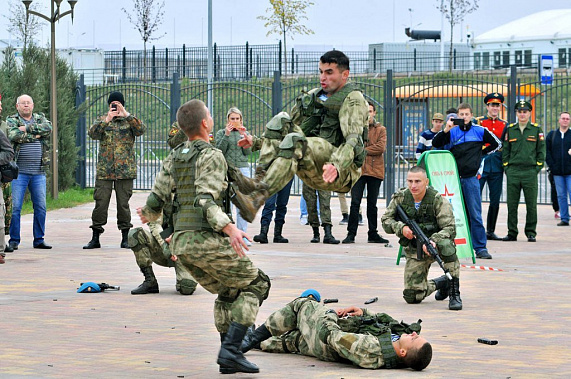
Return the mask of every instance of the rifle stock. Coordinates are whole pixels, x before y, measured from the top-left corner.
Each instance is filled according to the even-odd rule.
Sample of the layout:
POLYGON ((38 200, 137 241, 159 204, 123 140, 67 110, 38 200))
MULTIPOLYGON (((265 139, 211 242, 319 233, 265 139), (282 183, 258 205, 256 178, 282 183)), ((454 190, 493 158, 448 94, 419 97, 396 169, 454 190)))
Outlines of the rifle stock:
POLYGON ((444 266, 444 264, 437 250, 431 243, 428 237, 424 233, 416 222, 408 216, 404 210, 398 203, 396 207, 399 218, 411 229, 417 241, 417 257, 421 261, 423 253, 422 246, 426 246, 427 250, 430 254, 436 261, 444 272, 446 276, 449 280, 452 280, 452 277, 448 270, 444 266), (418 244, 420 242, 420 247, 418 244))

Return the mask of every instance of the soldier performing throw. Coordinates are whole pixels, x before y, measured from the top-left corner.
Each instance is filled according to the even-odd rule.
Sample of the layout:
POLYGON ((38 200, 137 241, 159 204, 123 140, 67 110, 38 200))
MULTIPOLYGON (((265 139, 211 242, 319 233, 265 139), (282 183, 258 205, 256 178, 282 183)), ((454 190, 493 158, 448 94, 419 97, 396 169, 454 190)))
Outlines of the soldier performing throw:
POLYGON ((246 372, 259 373, 258 367, 245 359, 239 349, 248 326, 254 323, 259 307, 268 295, 270 287, 269 277, 253 265, 242 249, 248 250, 243 239, 247 234, 237 229, 228 215, 230 211, 227 177, 228 166, 221 151, 209 144, 209 136, 213 127, 213 121, 208 109, 201 100, 191 100, 180 107, 177 113, 177 121, 189 140, 175 148, 164 161, 145 206, 137 209, 143 223, 157 220, 165 204, 169 201, 172 191, 176 187, 176 203, 178 207, 170 249, 175 257, 191 272, 193 277, 207 290, 218 295, 214 308, 215 325, 221 336, 222 344, 217 361, 222 373, 246 372))
MULTIPOLYGON (((307 184, 314 189, 347 193, 359 178, 365 154, 362 136, 364 128, 368 126, 368 105, 360 91, 349 80, 349 58, 340 51, 329 51, 320 58, 319 67, 321 88, 316 88, 298 97, 291 116, 284 112, 278 114, 267 124, 255 179, 241 178, 238 170, 232 173, 237 188, 236 195, 232 200, 241 211, 242 216, 250 222, 254 219, 257 211, 264 203, 267 198, 280 190, 297 174, 307 184)), ((249 147, 252 143, 252 138, 245 138, 237 143, 242 147, 249 147)))

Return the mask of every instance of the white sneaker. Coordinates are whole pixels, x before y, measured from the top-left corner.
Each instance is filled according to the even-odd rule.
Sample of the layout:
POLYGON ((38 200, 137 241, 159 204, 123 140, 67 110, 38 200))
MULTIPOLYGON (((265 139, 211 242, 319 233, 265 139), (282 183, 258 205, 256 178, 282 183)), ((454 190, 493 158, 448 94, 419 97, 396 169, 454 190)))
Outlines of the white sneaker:
POLYGON ((306 225, 310 224, 308 222, 308 216, 306 215, 302 215, 304 216, 300 216, 300 224, 302 225, 306 225))
POLYGON ((554 215, 555 220, 556 219, 560 219, 561 218, 560 216, 560 212, 558 211, 556 211, 554 215))
POLYGON ((252 243, 248 240, 245 238, 243 238, 243 239, 245 243, 247 247, 248 245, 248 247, 252 245, 252 243))

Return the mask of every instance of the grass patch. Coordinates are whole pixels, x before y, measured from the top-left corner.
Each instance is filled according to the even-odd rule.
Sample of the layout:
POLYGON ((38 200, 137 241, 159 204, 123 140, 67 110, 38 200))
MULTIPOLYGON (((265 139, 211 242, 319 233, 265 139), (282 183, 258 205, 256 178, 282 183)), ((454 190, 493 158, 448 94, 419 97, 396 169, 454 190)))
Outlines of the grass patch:
MULTIPOLYGON (((65 208, 71 208, 78 205, 93 202, 93 197, 94 189, 90 188, 82 189, 78 187, 73 187, 65 191, 60 192, 57 200, 54 200, 48 193, 46 201, 47 211, 65 208)), ((21 213, 22 215, 33 213, 33 206, 28 194, 27 198, 24 202, 21 213)))

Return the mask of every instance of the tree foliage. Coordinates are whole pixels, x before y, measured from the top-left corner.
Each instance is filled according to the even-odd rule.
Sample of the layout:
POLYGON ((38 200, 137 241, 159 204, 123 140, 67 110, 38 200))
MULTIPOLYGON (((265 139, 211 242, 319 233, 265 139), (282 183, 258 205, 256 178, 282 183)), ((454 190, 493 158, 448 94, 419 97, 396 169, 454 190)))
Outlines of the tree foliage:
MULTIPOLYGON (((34 99, 34 113, 42 112, 50 118, 50 54, 49 49, 42 49, 32 44, 22 52, 22 61, 17 60, 12 49, 6 49, 4 61, 0 67, 0 87, 2 92, 3 114, 4 118, 18 113, 15 107, 17 97, 23 94, 29 94, 34 99)), ((59 159, 58 182, 60 191, 66 190, 75 184, 75 169, 77 165, 76 128, 78 116, 75 106, 75 95, 76 83, 78 78, 69 65, 57 56, 56 66, 58 102, 58 153, 59 159)), ((51 178, 51 173, 47 173, 47 178, 51 178)))
MULTIPOLYGON (((8 14, 3 16, 8 22, 7 31, 12 35, 14 35, 17 41, 23 44, 24 49, 33 42, 33 37, 38 35, 42 28, 42 26, 39 18, 33 15, 27 16, 25 7, 21 1, 10 0, 8 14)), ((41 13, 41 5, 36 2, 30 3, 30 9, 39 13, 41 13)))
POLYGON ((159 2, 155 0, 134 0, 132 14, 124 8, 122 9, 130 22, 139 33, 144 43, 144 55, 143 63, 144 69, 143 73, 144 79, 146 79, 147 55, 147 42, 153 40, 157 40, 163 37, 166 33, 156 36, 155 35, 163 21, 164 17, 164 10, 165 1, 159 2))
POLYGON ((478 0, 438 0, 440 4, 435 7, 444 15, 450 25, 450 43, 449 66, 449 70, 452 71, 453 47, 453 36, 454 26, 462 22, 466 15, 478 9, 478 0))
POLYGON ((313 1, 301 0, 269 0, 271 6, 266 10, 267 14, 256 17, 259 19, 265 21, 264 27, 269 29, 266 36, 273 34, 278 34, 282 37, 284 46, 285 70, 283 71, 287 73, 287 38, 288 34, 293 40, 293 35, 299 34, 304 35, 314 34, 313 30, 306 27, 302 20, 309 20, 305 14, 308 7, 314 5, 313 1))

